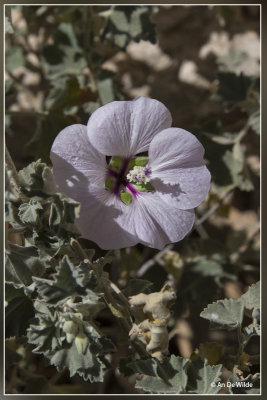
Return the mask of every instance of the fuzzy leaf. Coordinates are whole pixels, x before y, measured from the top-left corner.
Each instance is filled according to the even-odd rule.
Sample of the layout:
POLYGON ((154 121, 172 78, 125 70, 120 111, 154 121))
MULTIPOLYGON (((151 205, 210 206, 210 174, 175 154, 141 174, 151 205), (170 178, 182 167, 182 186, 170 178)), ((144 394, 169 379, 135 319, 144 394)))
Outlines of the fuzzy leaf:
POLYGON ((18 174, 21 182, 24 187, 28 190, 42 190, 44 185, 43 178, 43 174, 45 169, 48 168, 44 162, 43 164, 40 160, 36 160, 38 161, 33 162, 21 170, 20 170, 18 174))
POLYGON ((158 365, 156 361, 152 358, 151 359, 143 360, 142 359, 134 361, 135 362, 131 362, 126 366, 129 367, 133 371, 140 374, 145 375, 157 377, 159 377, 157 371, 157 367, 158 365))
POLYGON ((245 167, 243 158, 244 156, 243 151, 239 144, 236 144, 236 148, 235 145, 232 151, 227 150, 224 154, 222 158, 225 164, 229 170, 233 183, 233 187, 238 187, 242 190, 246 191, 250 191, 254 188, 253 184, 250 179, 248 170, 245 167), (239 149, 239 153, 237 154, 237 149, 239 149), (242 156, 240 153, 242 151, 242 156))
POLYGON ((136 382, 136 388, 142 389, 146 392, 152 393, 167 394, 175 394, 182 393, 185 389, 187 382, 187 374, 188 360, 172 355, 169 359, 165 359, 161 367, 162 367, 160 372, 159 366, 156 370, 156 363, 153 359, 142 361, 138 360, 137 362, 131 363, 130 362, 129 367, 137 372, 146 373, 146 375, 136 382), (164 376, 165 379, 163 381, 162 370, 165 371, 164 376))
POLYGON ((200 316, 207 319, 211 322, 211 327, 218 329, 223 329, 232 330, 236 328, 237 326, 242 324, 244 311, 244 307, 243 303, 239 300, 229 299, 223 299, 208 305, 201 313, 200 316))
POLYGON ((140 6, 117 6, 112 9, 106 16, 110 18, 109 21, 109 29, 107 30, 106 39, 108 39, 114 44, 123 49, 125 49, 128 43, 132 40, 136 41, 143 40, 148 40, 153 43, 155 43, 155 26, 151 20, 151 16, 154 11, 154 7, 148 7, 138 5, 140 6))
POLYGON ((247 337, 246 340, 247 341, 253 336, 260 336, 261 332, 260 325, 256 323, 253 323, 244 328, 244 332, 247 337))
POLYGON ((45 306, 40 309, 47 314, 37 314, 38 320, 38 324, 32 324, 28 330, 28 335, 29 343, 37 345, 33 352, 42 353, 49 358, 51 364, 56 366, 58 371, 62 371, 68 367, 71 377, 77 373, 85 380, 89 380, 90 382, 103 381, 103 374, 107 364, 104 358, 105 354, 115 350, 114 346, 111 341, 106 338, 91 324, 80 319, 80 314, 60 313, 56 311, 53 315, 45 306), (64 318, 76 318, 79 325, 79 334, 75 333, 67 342, 67 334, 62 327, 67 320, 64 318), (83 342, 80 341, 83 337, 83 342))
POLYGON ((67 298, 71 296, 81 296, 86 294, 86 290, 95 287, 97 283, 94 271, 89 270, 89 265, 86 263, 82 263, 78 266, 74 266, 69 259, 68 256, 64 256, 58 267, 56 267, 57 272, 53 275, 54 280, 35 278, 34 281, 36 283, 37 289, 42 298, 50 305, 58 305, 64 303, 67 298))
POLYGON ((247 292, 243 294, 240 298, 240 299, 246 308, 251 310, 254 309, 259 309, 260 307, 260 281, 258 281, 258 282, 250 286, 247 292))
POLYGON ((231 383, 231 385, 229 388, 230 393, 233 394, 259 394, 260 392, 260 373, 253 374, 255 375, 250 374, 245 378, 244 379, 240 379, 236 374, 232 374, 227 381, 231 383))
POLYGON ((21 47, 17 46, 10 46, 7 48, 6 55, 5 66, 7 71, 13 73, 13 71, 20 67, 25 65, 25 58, 21 47))
POLYGON ((115 100, 115 94, 114 87, 113 83, 112 76, 105 74, 102 73, 103 77, 100 77, 97 83, 98 92, 101 100, 102 104, 105 104, 115 100))
POLYGON ((31 324, 28 330, 27 334, 29 343, 33 344, 37 347, 34 348, 33 352, 37 353, 41 353, 48 356, 52 352, 61 347, 62 343, 63 337, 60 331, 60 327, 59 322, 57 316, 53 316, 52 314, 37 314, 38 322, 35 324, 31 324))
POLYGON ((5 277, 7 282, 12 282, 16 287, 29 286, 32 282, 32 277, 35 276, 39 277, 43 275, 45 268, 39 259, 37 248, 33 246, 24 247, 15 244, 9 243, 8 249, 6 253, 6 273, 5 277))
POLYGON ((65 341, 63 348, 57 351, 51 358, 51 364, 55 365, 59 371, 60 371, 67 367, 70 372, 70 377, 77 373, 85 380, 89 380, 91 382, 96 382, 103 381, 103 377, 104 371, 107 367, 107 363, 104 358, 104 354, 114 351, 114 346, 111 341, 103 336, 90 324, 85 324, 84 328, 88 343, 87 350, 83 353, 79 352, 74 340, 71 344, 67 345, 65 341))
POLYGON ((51 79, 57 79, 64 75, 75 75, 79 74, 82 69, 86 67, 86 60, 85 62, 83 51, 79 44, 73 27, 71 23, 62 22, 58 27, 54 35, 54 44, 49 45, 44 48, 43 55, 43 63, 46 67, 49 75, 51 79))
POLYGON ((5 33, 8 33, 13 34, 14 32, 14 30, 11 22, 9 16, 5 16, 5 33))
POLYGON ((212 366, 208 365, 207 360, 203 361, 198 358, 197 360, 193 361, 190 365, 188 369, 188 389, 189 393, 206 394, 215 394, 219 392, 220 388, 216 384, 214 388, 212 383, 216 383, 220 380, 220 376, 222 371, 222 364, 212 366))
POLYGON ((29 203, 24 203, 20 205, 18 215, 23 223, 33 225, 37 224, 39 220, 39 210, 42 210, 43 208, 40 202, 31 199, 29 203))

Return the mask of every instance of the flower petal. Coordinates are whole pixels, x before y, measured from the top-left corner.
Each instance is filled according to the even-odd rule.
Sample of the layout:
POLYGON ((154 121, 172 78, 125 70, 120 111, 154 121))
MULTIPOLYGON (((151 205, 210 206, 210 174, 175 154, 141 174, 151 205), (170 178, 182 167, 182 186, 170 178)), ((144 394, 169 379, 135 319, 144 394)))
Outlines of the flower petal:
POLYGON ((128 157, 148 150, 149 145, 154 136, 162 130, 171 126, 172 119, 169 111, 162 103, 156 100, 143 97, 140 97, 133 101, 116 101, 106 104, 95 111, 89 119, 87 126, 87 133, 90 141, 97 150, 108 156, 115 156, 128 157))
POLYGON ((145 193, 139 196, 138 197, 135 203, 134 216, 135 228, 135 232, 140 242, 150 247, 161 249, 167 244, 176 242, 182 240, 190 231, 194 223, 194 210, 181 210, 176 207, 173 207, 173 202, 169 203, 162 200, 160 196, 156 193, 145 193))
POLYGON ((96 190, 93 187, 93 192, 87 193, 84 186, 79 188, 81 190, 76 191, 76 199, 82 203, 80 214, 80 218, 77 220, 77 224, 83 237, 84 237, 97 243, 104 250, 122 248, 132 246, 138 243, 138 239, 135 234, 131 234, 132 229, 130 227, 133 220, 131 217, 132 211, 131 207, 123 204, 121 200, 117 198, 112 194, 104 190, 96 190))
POLYGON ((104 185, 106 173, 106 163, 104 155, 98 152, 90 143, 88 139, 86 126, 79 124, 75 124, 63 129, 58 135, 54 141, 51 149, 50 156, 54 169, 54 174, 55 180, 60 189, 67 194, 69 186, 70 187, 76 186, 77 183, 81 182, 86 185, 96 185, 104 188, 104 185))
POLYGON ((153 139, 149 148, 149 166, 152 172, 150 177, 150 181, 162 198, 169 202, 171 198, 175 198, 177 207, 181 209, 191 209, 196 207, 205 199, 210 187, 210 173, 204 164, 203 156, 204 154, 204 149, 202 145, 194 135, 184 130, 177 128, 170 128, 161 132, 153 139))

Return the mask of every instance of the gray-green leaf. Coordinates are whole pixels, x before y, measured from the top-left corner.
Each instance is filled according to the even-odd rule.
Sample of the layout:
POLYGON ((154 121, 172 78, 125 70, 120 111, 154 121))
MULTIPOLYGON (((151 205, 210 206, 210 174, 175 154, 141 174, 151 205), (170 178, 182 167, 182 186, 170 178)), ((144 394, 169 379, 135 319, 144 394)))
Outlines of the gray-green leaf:
POLYGON ((223 299, 208 305, 201 313, 200 316, 207 319, 211 322, 211 327, 218 329, 223 329, 232 330, 236 328, 237 326, 242 324, 244 311, 244 307, 243 303, 239 300, 229 299, 223 299))

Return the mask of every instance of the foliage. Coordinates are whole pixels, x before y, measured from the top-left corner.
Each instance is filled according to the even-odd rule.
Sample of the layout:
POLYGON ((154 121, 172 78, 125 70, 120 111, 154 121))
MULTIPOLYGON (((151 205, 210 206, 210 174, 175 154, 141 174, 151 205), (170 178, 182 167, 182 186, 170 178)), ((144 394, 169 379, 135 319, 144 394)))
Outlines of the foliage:
MULTIPOLYGON (((244 67, 253 65, 249 44, 240 50, 234 27, 237 22, 241 35, 250 25, 256 31, 257 19, 247 6, 171 7, 140 5, 70 6, 40 5, 36 6, 6 6, 5 24, 6 42, 6 141, 18 170, 17 174, 10 157, 6 155, 6 228, 5 315, 7 393, 40 394, 148 393, 155 394, 258 394, 260 390, 259 338, 261 333, 260 320, 260 285, 257 216, 259 212, 259 177, 260 89, 259 75, 244 67), (169 245, 159 253, 140 245, 107 253, 94 244, 81 238, 74 221, 79 217, 80 204, 57 191, 50 166, 49 152, 54 139, 60 130, 71 124, 86 124, 93 111, 110 101, 132 99, 143 94, 159 99, 171 110, 174 117, 173 126, 180 126, 196 134, 205 148, 205 160, 212 176, 211 190, 204 202, 196 211, 196 221, 191 233, 183 241, 169 245), (229 33, 230 50, 203 59, 199 48, 222 31, 229 33), (209 85, 202 86, 181 79, 182 60, 192 60, 209 85), (180 327, 190 325, 189 334, 180 327)), ((142 154, 133 161, 143 166, 147 164, 147 154, 142 154)), ((122 160, 114 156, 109 162, 114 166, 122 160)), ((125 203, 132 200, 124 196, 125 203)))

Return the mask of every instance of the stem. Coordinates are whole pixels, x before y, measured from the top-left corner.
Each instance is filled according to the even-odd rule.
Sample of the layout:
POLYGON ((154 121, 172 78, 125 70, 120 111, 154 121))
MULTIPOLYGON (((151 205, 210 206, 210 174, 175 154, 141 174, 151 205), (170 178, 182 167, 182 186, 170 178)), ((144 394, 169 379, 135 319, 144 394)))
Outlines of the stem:
POLYGON ((238 363, 240 363, 240 358, 243 352, 244 347, 243 338, 241 327, 240 323, 239 325, 238 323, 237 330, 237 335, 239 347, 238 350, 238 363))
POLYGON ((195 226, 196 227, 197 227, 205 222, 210 216, 214 214, 221 204, 233 191, 233 189, 230 190, 225 192, 216 204, 215 204, 200 218, 196 221, 195 226))
POLYGON ((139 277, 145 274, 147 271, 149 269, 162 258, 163 255, 168 251, 172 249, 174 245, 172 244, 169 245, 164 248, 164 249, 159 252, 151 259, 144 263, 138 271, 136 275, 138 277, 139 277))
POLYGON ((93 65, 90 54, 90 50, 93 44, 91 42, 91 47, 89 42, 90 36, 90 28, 92 23, 90 20, 89 9, 88 7, 84 7, 83 18, 83 24, 84 28, 83 35, 83 41, 84 55, 89 69, 90 77, 91 82, 93 91, 97 93, 97 82, 94 75, 94 70, 93 65))

